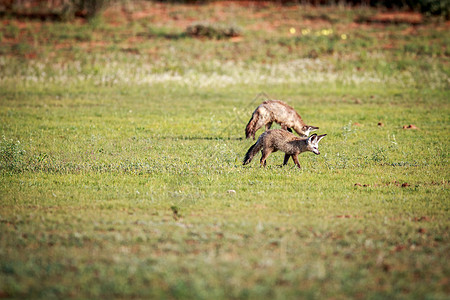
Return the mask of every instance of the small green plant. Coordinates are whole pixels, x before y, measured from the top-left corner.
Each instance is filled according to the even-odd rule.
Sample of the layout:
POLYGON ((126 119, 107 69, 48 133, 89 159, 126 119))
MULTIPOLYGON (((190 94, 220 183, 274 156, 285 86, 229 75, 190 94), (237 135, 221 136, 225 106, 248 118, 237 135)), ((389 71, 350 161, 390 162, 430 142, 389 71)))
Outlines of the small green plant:
POLYGON ((347 140, 348 137, 353 134, 356 130, 355 128, 352 128, 352 121, 349 121, 349 123, 343 126, 342 129, 342 135, 344 138, 344 140, 347 140))
POLYGON ((18 37, 20 32, 20 30, 17 26, 10 24, 9 24, 5 26, 4 31, 4 36, 8 38, 14 38, 14 39, 18 37))
POLYGON ((31 45, 25 42, 19 42, 19 43, 12 45, 12 51, 15 55, 19 55, 21 56, 30 53, 34 52, 34 47, 31 45))
POLYGON ((388 157, 385 149, 381 147, 377 147, 373 152, 371 158, 372 161, 378 164, 383 164, 387 161, 388 157))
POLYGON ((0 169, 11 171, 19 171, 23 167, 24 161, 25 150, 23 150, 22 146, 19 140, 15 141, 11 139, 6 139, 4 135, 0 143, 0 169))
POLYGON ((239 27, 231 25, 216 24, 212 24, 205 22, 198 22, 200 23, 195 23, 187 27, 186 32, 188 35, 198 37, 203 37, 219 39, 234 37, 242 35, 242 31, 239 27))

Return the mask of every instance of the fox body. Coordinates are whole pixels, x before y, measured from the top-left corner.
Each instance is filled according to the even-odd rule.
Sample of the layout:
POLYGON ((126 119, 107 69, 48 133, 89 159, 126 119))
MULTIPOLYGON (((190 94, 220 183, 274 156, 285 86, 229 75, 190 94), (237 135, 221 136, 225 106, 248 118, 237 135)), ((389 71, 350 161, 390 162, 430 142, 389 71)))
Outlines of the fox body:
POLYGON ((273 130, 269 130, 260 135, 256 143, 250 147, 245 156, 243 163, 245 165, 251 162, 253 158, 259 150, 262 150, 262 156, 260 162, 261 166, 265 166, 267 157, 273 152, 275 152, 279 150, 285 153, 283 165, 286 165, 291 156, 297 168, 301 168, 301 167, 298 161, 298 155, 304 152, 311 151, 317 155, 321 154, 318 150, 318 143, 326 134, 318 136, 314 134, 306 138, 300 138, 294 135, 294 134, 282 129, 275 129, 273 130))
POLYGON ((267 100, 260 104, 255 110, 252 115, 252 117, 245 128, 246 138, 251 138, 255 139, 255 134, 257 130, 264 126, 266 131, 269 130, 273 122, 280 124, 282 128, 291 132, 293 130, 303 137, 307 137, 311 131, 319 129, 319 127, 306 125, 299 114, 290 106, 284 102, 279 100, 267 100))

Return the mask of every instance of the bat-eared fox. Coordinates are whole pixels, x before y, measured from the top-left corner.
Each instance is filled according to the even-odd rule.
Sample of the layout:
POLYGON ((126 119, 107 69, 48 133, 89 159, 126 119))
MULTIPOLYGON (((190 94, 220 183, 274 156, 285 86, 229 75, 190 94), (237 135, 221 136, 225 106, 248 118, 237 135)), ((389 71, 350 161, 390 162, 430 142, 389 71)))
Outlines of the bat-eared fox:
POLYGON ((264 126, 266 131, 269 130, 273 122, 280 124, 282 128, 291 132, 292 132, 291 128, 302 137, 307 137, 310 133, 312 131, 319 129, 319 127, 306 125, 299 114, 290 106, 284 102, 279 100, 267 100, 260 104, 253 113, 252 117, 248 123, 245 130, 246 138, 251 138, 255 139, 255 134, 257 130, 264 126))
POLYGON ((265 166, 267 157, 273 152, 275 152, 279 150, 285 153, 283 165, 286 165, 290 157, 291 157, 298 168, 302 168, 301 167, 298 161, 298 154, 303 152, 310 151, 317 155, 321 154, 318 150, 318 142, 327 134, 320 135, 314 134, 306 138, 301 138, 283 129, 273 129, 265 132, 260 136, 255 144, 250 147, 245 156, 243 163, 243 165, 250 163, 258 151, 262 149, 261 166, 265 166))

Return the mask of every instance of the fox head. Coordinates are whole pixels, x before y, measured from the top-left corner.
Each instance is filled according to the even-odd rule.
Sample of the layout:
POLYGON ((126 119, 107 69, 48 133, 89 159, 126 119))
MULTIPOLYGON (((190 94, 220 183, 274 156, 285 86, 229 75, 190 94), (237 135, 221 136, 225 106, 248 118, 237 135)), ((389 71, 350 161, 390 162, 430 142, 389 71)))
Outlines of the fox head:
POLYGON ((307 150, 312 152, 317 155, 321 154, 320 153, 318 150, 318 144, 322 138, 326 136, 326 134, 318 136, 316 135, 318 134, 314 134, 307 138, 306 142, 307 146, 307 150))
POLYGON ((304 125, 301 129, 299 133, 300 135, 303 134, 303 137, 308 137, 311 132, 319 129, 319 127, 312 126, 306 125, 304 125))

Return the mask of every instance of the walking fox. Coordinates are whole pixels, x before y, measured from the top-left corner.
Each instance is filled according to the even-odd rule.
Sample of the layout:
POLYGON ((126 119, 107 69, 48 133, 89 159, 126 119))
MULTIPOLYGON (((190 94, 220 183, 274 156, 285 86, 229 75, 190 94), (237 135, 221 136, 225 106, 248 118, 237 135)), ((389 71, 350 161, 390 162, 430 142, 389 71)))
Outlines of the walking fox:
POLYGON ((273 129, 265 132, 260 136, 255 144, 250 147, 245 156, 243 163, 243 165, 250 163, 258 151, 262 149, 262 156, 260 162, 261 166, 265 166, 267 157, 273 152, 275 152, 279 150, 285 153, 283 165, 286 165, 291 156, 297 168, 301 168, 301 167, 298 161, 298 154, 308 151, 311 151, 317 155, 321 154, 318 150, 318 144, 322 138, 326 136, 326 134, 317 136, 317 134, 314 134, 307 138, 300 138, 294 135, 294 134, 282 129, 273 129))
POLYGON ((311 131, 319 129, 319 127, 306 125, 298 113, 290 106, 284 102, 279 100, 267 100, 260 104, 253 113, 252 117, 245 128, 246 138, 252 137, 254 140, 256 131, 265 125, 265 131, 269 130, 273 122, 280 124, 282 128, 291 132, 293 130, 303 137, 307 137, 311 131))

